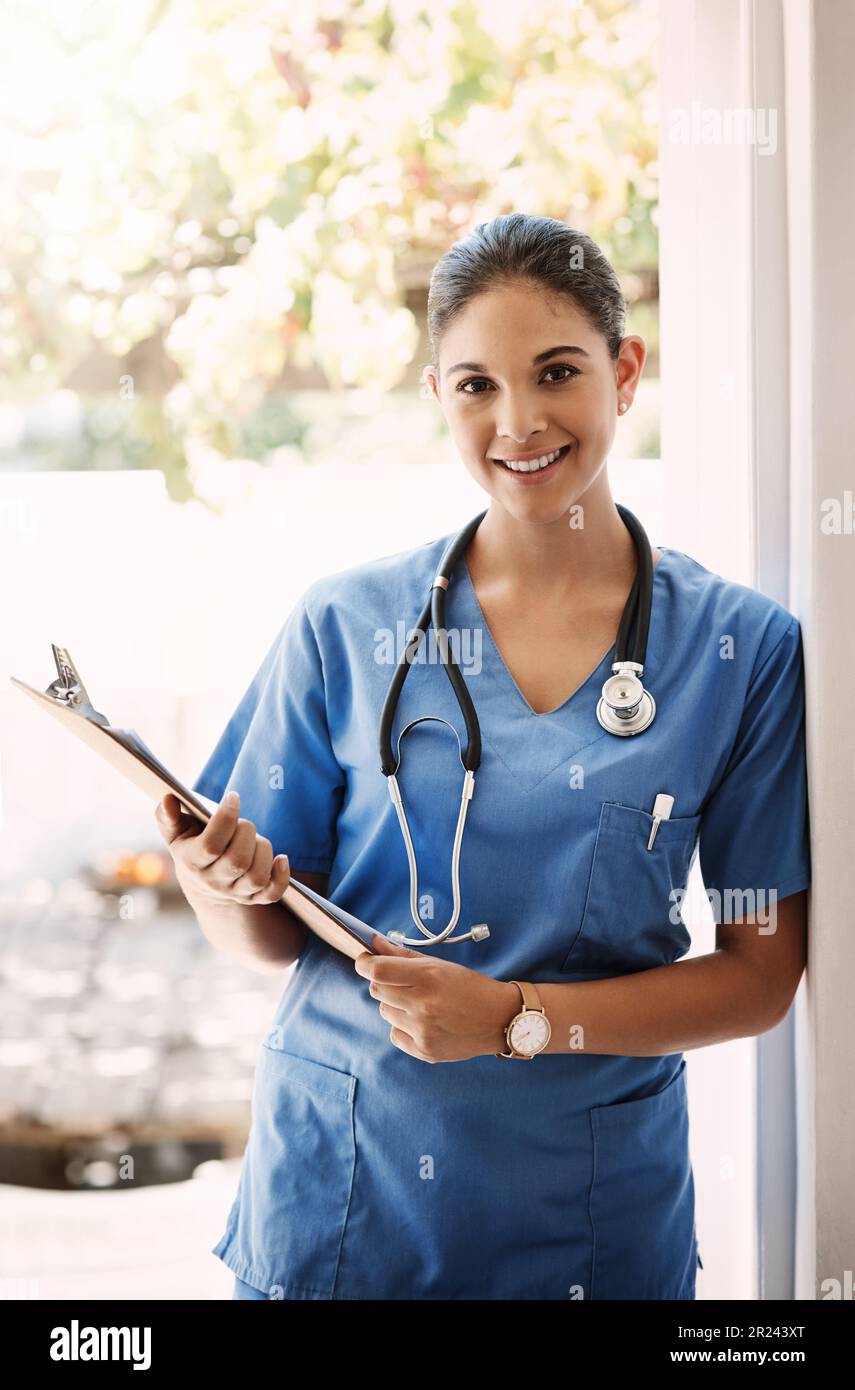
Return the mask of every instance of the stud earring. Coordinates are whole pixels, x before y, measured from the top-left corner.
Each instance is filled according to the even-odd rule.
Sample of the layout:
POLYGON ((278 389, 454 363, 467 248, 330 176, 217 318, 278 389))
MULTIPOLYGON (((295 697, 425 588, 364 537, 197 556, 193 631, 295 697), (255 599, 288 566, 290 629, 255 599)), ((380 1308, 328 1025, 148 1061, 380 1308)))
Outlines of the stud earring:
POLYGON ((625 412, 628 407, 626 402, 620 402, 618 409, 620 413, 625 412))

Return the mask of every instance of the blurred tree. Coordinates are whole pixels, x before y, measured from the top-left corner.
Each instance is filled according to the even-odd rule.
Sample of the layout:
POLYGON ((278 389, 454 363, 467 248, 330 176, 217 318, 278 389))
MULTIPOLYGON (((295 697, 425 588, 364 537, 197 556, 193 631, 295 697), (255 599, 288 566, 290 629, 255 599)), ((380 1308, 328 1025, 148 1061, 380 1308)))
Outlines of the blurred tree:
MULTIPOLYGON (((229 455, 265 456, 275 426, 281 439, 299 443, 300 423, 269 400, 292 386, 392 388, 406 381, 420 338, 412 291, 424 296, 432 262, 475 223, 502 211, 525 210, 558 217, 591 233, 623 274, 629 300, 656 299, 657 116, 655 104, 655 0, 433 0, 307 0, 246 6, 238 0, 169 0, 123 7, 83 0, 72 7, 18 6, 7 19, 0 88, 4 148, 0 282, 0 355, 6 398, 21 402, 57 389, 113 395, 121 410, 107 431, 108 454, 130 467, 163 467, 174 495, 186 495, 186 447, 197 438, 229 455)), ((90 466, 105 466, 104 436, 90 466)), ((81 466, 80 449, 64 465, 81 466)))

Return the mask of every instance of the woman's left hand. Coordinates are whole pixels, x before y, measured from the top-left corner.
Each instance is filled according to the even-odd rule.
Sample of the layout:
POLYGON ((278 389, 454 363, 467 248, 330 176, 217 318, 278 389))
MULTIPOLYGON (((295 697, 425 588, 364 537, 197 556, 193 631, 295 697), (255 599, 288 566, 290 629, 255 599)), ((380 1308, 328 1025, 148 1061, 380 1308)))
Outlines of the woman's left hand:
POLYGON ((463 1061, 480 1055, 490 1055, 507 1047, 503 1029, 521 1007, 519 989, 511 982, 501 981, 452 962, 395 944, 375 931, 371 944, 380 954, 363 953, 353 961, 356 972, 369 980, 369 994, 379 1002, 379 1014, 391 1024, 390 1040, 396 1047, 425 1062, 463 1061))

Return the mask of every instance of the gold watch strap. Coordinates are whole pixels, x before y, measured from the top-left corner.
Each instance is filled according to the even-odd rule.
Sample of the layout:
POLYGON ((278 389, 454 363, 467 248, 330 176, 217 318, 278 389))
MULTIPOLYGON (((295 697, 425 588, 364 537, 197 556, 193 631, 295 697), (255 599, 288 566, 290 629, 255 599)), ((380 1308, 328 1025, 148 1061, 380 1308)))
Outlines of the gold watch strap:
POLYGON ((521 991, 525 1010, 542 1011, 543 1007, 540 997, 536 989, 535 985, 530 982, 526 982, 512 981, 517 984, 521 991))

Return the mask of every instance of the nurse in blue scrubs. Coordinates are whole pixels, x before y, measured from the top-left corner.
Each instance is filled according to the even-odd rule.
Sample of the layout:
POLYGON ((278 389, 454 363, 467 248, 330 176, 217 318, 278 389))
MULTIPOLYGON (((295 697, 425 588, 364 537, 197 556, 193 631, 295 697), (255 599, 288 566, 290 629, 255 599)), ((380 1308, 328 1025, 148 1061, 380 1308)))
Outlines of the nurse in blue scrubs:
MULTIPOLYGON (((482 726, 483 754, 463 836, 460 877, 463 911, 455 935, 486 921, 488 938, 411 949, 385 939, 396 930, 413 939, 408 858, 378 755, 378 722, 403 638, 412 632, 455 527, 419 546, 314 580, 291 609, 194 785, 213 800, 236 788, 242 813, 300 873, 325 875, 326 896, 377 930, 378 953, 352 961, 309 933, 259 1050, 251 1129, 237 1192, 215 1252, 235 1275, 235 1297, 323 1300, 693 1300, 699 1263, 684 1051, 768 1030, 786 1014, 804 966, 804 896, 810 880, 801 636, 798 620, 775 600, 720 577, 675 547, 654 546, 653 594, 644 683, 656 700, 656 719, 640 736, 614 737, 595 714, 636 567, 636 550, 610 493, 606 463, 618 419, 632 402, 646 355, 642 339, 624 335, 625 306, 615 274, 595 243, 557 220, 515 214, 484 223, 436 264, 429 294, 432 362, 426 376, 466 468, 488 496, 488 511, 448 583, 446 624, 482 726), (696 853, 717 922, 717 952, 683 961, 691 941, 679 905, 696 853), (512 1054, 505 1029, 523 1008, 523 986, 550 1023, 549 1041, 529 1058, 512 1054), (657 795, 674 798, 651 843, 657 795)), ((428 643, 403 682, 393 741, 408 724, 398 777, 419 866, 418 914, 435 934, 452 915, 451 854, 461 794, 464 720, 435 648, 428 643)), ((526 1028, 537 1047, 548 1031, 526 1028)))

